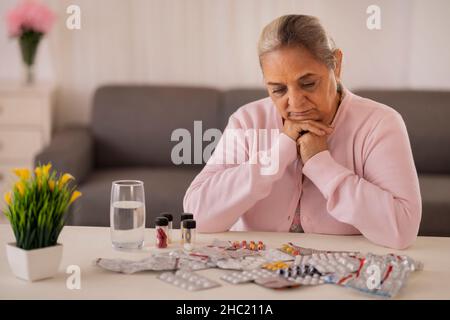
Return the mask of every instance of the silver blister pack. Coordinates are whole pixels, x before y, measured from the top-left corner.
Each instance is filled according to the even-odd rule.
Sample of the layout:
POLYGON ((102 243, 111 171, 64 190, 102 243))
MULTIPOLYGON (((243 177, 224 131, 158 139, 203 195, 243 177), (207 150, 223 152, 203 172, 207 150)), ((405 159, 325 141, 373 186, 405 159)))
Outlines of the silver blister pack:
POLYGON ((206 277, 187 270, 179 270, 174 273, 172 272, 166 272, 161 274, 158 278, 163 281, 186 290, 192 291, 203 290, 213 288, 220 286, 218 282, 212 280, 206 277))
POLYGON ((136 272, 149 270, 154 271, 161 271, 176 270, 178 266, 179 259, 177 258, 166 255, 150 255, 152 256, 137 261, 133 260, 119 259, 111 259, 99 258, 94 261, 94 264, 100 267, 111 271, 123 273, 127 274, 131 274, 136 272))
POLYGON ((222 276, 221 279, 233 284, 237 284, 255 281, 256 279, 261 278, 274 277, 272 276, 277 275, 272 271, 271 271, 264 269, 252 269, 254 270, 250 270, 239 272, 235 272, 228 274, 222 276))

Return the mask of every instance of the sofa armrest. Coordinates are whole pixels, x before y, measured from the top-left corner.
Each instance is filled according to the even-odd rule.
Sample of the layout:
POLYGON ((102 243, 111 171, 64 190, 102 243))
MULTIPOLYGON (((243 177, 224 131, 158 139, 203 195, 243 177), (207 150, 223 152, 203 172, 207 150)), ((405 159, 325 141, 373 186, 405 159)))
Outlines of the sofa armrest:
POLYGON ((76 183, 79 184, 84 181, 92 170, 94 161, 93 157, 94 149, 93 138, 89 129, 85 127, 74 127, 64 129, 56 133, 53 137, 50 144, 35 156, 35 165, 51 162, 53 167, 59 172, 72 174, 76 179, 76 183))

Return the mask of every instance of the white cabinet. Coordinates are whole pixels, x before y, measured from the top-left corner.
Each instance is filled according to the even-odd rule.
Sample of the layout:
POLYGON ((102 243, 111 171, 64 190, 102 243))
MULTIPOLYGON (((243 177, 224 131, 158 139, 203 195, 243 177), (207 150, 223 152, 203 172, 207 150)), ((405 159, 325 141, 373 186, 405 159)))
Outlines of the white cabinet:
POLYGON ((25 86, 18 83, 10 83, 0 82, 0 194, 1 198, 0 203, 0 211, 4 205, 3 195, 11 186, 15 178, 11 172, 12 169, 18 167, 25 167, 32 169, 34 165, 34 158, 37 153, 50 142, 52 129, 52 112, 54 96, 54 86, 49 84, 41 83, 30 86, 25 86))

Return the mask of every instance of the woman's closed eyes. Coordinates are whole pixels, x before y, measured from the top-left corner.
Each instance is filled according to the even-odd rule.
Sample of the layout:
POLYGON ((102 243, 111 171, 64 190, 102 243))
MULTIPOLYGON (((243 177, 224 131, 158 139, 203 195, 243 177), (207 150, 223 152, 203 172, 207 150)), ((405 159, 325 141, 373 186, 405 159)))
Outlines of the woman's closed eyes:
MULTIPOLYGON (((300 84, 301 87, 306 90, 311 90, 315 88, 317 82, 315 81, 313 82, 311 82, 300 84)), ((286 92, 286 87, 279 87, 281 88, 276 88, 272 90, 272 94, 276 95, 281 96, 286 92)))

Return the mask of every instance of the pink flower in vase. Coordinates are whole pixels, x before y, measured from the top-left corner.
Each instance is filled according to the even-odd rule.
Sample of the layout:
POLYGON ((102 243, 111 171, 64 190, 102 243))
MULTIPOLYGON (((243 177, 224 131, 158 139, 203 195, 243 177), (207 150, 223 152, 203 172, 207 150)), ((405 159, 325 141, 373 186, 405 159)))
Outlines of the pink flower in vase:
POLYGON ((49 8, 43 4, 35 0, 23 0, 20 4, 7 13, 7 22, 8 32, 10 37, 20 37, 24 31, 29 30, 44 34, 49 32, 55 20, 55 16, 49 8))

